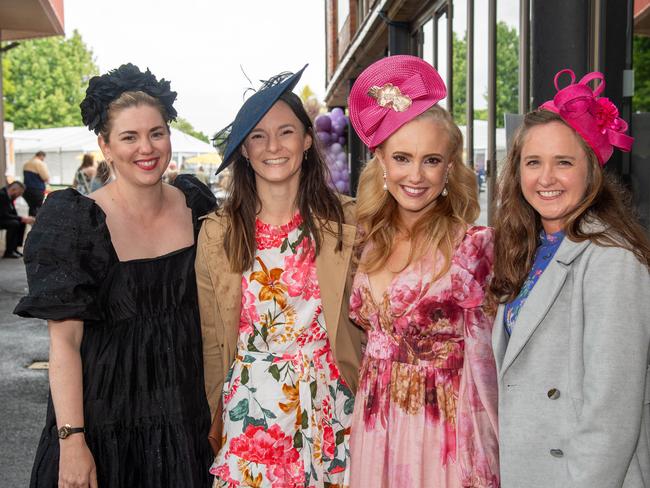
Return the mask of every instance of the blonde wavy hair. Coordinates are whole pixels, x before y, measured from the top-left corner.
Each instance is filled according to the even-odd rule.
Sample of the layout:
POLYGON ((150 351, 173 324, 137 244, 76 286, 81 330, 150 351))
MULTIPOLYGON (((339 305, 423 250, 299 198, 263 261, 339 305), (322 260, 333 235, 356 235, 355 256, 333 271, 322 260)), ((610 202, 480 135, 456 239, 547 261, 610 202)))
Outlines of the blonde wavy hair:
POLYGON ((463 140, 462 134, 449 113, 438 105, 435 105, 414 119, 431 118, 449 137, 451 166, 448 173, 447 189, 448 195, 438 197, 436 203, 422 215, 409 232, 400 222, 397 202, 390 192, 383 190, 384 181, 382 168, 376 156, 367 162, 360 176, 357 198, 357 215, 359 230, 358 246, 369 245, 369 250, 359 262, 360 269, 367 273, 371 273, 383 267, 391 254, 394 240, 398 232, 407 233, 412 243, 407 266, 427 248, 440 253, 443 258, 443 266, 434 274, 433 281, 448 271, 457 240, 459 230, 474 222, 480 213, 477 182, 475 173, 462 162, 463 140))

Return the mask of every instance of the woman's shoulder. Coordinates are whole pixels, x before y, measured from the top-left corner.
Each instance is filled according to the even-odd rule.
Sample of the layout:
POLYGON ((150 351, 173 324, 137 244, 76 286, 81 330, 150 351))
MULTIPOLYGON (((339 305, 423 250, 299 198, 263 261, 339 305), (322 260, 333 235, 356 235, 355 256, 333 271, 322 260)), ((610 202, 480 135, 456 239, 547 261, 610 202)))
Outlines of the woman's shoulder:
POLYGON ((464 241, 470 241, 474 246, 482 248, 488 247, 492 247, 494 242, 494 230, 492 227, 477 225, 469 225, 465 232, 464 241))
POLYGON ((352 197, 347 195, 339 194, 339 198, 343 210, 344 218, 344 223, 351 225, 356 225, 356 200, 352 197))
POLYGON ((43 205, 39 210, 36 220, 35 226, 41 227, 44 226, 59 228, 64 227, 71 227, 75 229, 91 229, 104 224, 105 216, 103 212, 93 199, 83 195, 76 190, 68 187, 67 189, 55 191, 48 195, 43 205))

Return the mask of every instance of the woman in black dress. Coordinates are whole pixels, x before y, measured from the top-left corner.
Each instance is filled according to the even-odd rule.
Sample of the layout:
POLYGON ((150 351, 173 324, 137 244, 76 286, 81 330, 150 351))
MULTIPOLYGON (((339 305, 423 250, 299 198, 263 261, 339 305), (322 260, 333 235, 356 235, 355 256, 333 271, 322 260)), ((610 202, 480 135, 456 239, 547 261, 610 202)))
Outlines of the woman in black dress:
POLYGON ((24 249, 30 293, 19 302, 15 314, 48 320, 50 339, 50 398, 46 422, 32 472, 31 487, 157 487, 204 487, 210 485, 208 470, 213 457, 207 440, 210 418, 204 390, 201 338, 193 263, 200 216, 212 210, 216 202, 207 188, 192 177, 178 177, 174 188, 160 181, 172 155, 168 122, 177 116, 172 104, 176 96, 167 83, 129 64, 92 79, 81 107, 84 123, 98 134, 99 146, 116 173, 116 180, 86 197, 71 188, 51 194, 42 208, 24 249))

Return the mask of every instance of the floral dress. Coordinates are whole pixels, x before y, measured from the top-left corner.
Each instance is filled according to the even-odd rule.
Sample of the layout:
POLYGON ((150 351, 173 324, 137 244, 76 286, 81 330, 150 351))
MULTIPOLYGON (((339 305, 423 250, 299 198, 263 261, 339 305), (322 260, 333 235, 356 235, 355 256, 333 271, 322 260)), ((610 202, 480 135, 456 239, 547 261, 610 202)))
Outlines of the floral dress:
POLYGON ((223 391, 224 443, 210 471, 216 475, 215 487, 344 487, 349 485, 349 436, 354 400, 335 363, 326 330, 317 276, 313 242, 300 216, 296 215, 287 225, 276 227, 256 221, 257 250, 253 269, 242 276, 242 297, 237 356, 226 378, 223 391))
POLYGON ((447 488, 460 487, 499 487, 497 424, 497 378, 491 343, 492 318, 484 313, 482 307, 486 287, 491 274, 493 245, 491 228, 470 227, 454 253, 450 270, 436 281, 432 281, 435 265, 440 266, 442 257, 429 254, 414 262, 395 277, 378 304, 374 301, 368 276, 360 271, 355 275, 350 306, 350 317, 367 331, 368 340, 364 355, 352 424, 351 451, 351 487, 426 487, 447 488))

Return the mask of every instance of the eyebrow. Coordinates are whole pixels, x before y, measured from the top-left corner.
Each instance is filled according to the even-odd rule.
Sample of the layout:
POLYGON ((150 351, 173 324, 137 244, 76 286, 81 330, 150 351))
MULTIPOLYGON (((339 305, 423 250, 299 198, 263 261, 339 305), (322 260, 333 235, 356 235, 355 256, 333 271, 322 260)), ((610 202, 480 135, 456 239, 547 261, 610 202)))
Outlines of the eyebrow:
MULTIPOLYGON (((290 127, 295 129, 296 128, 295 124, 291 123, 287 123, 280 126, 279 126, 277 130, 279 130, 290 127)), ((258 132, 267 132, 263 129, 258 127, 251 130, 251 133, 258 132)))
MULTIPOLYGON (((118 135, 137 135, 138 131, 132 130, 127 130, 119 133, 118 135)), ((155 132, 155 131, 163 129, 163 128, 162 124, 161 126, 157 126, 149 130, 151 131, 148 132, 155 132)))
MULTIPOLYGON (((414 156, 410 153, 405 151, 395 151, 391 154, 396 155, 401 155, 409 157, 413 158, 412 157, 414 156)), ((445 157, 441 154, 437 153, 431 153, 423 156, 423 158, 425 158, 433 156, 443 159, 445 157)))
MULTIPOLYGON (((576 158, 572 156, 566 155, 557 155, 553 156, 553 159, 566 159, 575 160, 576 158)), ((541 157, 538 155, 534 154, 532 155, 526 155, 521 158, 523 159, 538 159, 541 157)))

